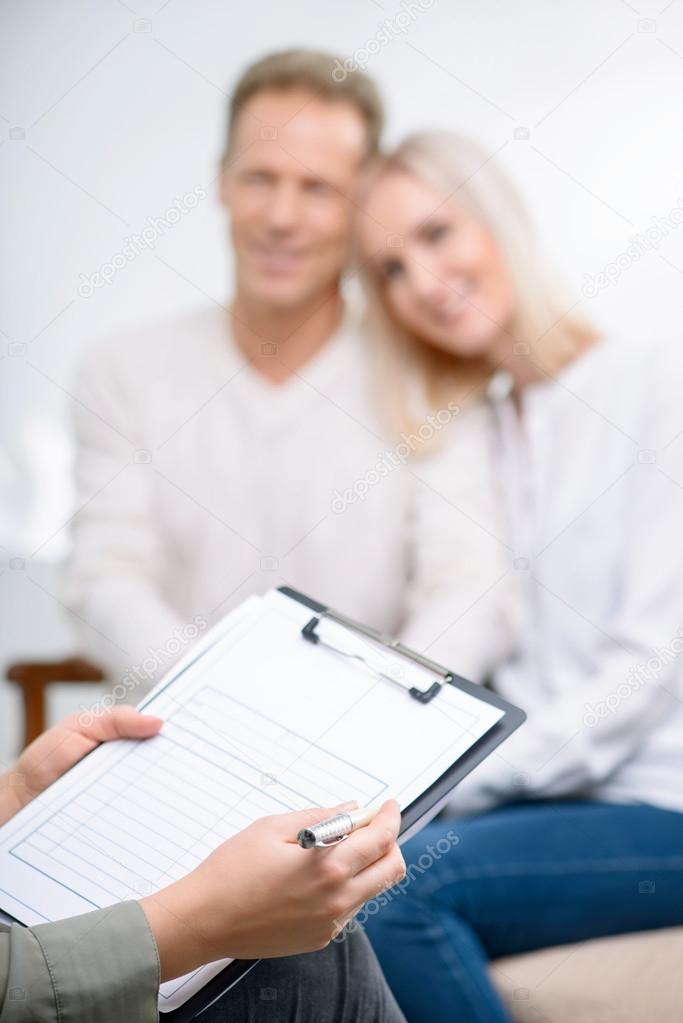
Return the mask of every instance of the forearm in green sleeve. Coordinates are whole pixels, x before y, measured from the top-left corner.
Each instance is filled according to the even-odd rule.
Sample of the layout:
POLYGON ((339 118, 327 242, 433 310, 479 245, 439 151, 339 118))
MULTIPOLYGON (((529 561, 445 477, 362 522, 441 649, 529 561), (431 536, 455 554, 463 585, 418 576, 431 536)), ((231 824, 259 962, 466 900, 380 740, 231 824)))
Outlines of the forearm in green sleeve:
POLYGON ((59 922, 25 928, 17 925, 0 934, 0 1023, 89 1023, 94 1020, 105 1023, 158 1023, 159 964, 156 945, 144 913, 136 902, 131 901, 59 922))

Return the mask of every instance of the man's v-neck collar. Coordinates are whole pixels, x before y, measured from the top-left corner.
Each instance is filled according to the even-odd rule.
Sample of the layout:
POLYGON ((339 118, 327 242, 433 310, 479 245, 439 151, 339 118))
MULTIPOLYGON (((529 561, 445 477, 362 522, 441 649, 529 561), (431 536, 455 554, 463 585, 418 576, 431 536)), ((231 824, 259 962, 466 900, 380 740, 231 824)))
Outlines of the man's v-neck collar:
POLYGON ((346 304, 339 323, 333 332, 316 353, 298 369, 281 382, 274 383, 256 369, 240 349, 235 338, 229 313, 224 322, 225 354, 239 383, 240 390, 262 411, 267 406, 270 415, 286 415, 288 410, 299 410, 308 397, 325 392, 328 385, 339 373, 348 360, 348 348, 353 318, 353 314, 346 304))

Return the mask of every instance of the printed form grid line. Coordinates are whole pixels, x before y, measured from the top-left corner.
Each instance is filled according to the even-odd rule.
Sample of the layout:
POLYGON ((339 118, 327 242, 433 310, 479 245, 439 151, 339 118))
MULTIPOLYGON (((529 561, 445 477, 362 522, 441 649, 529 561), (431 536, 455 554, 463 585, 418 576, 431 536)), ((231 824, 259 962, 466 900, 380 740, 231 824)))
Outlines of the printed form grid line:
MULTIPOLYGON (((269 768, 286 775, 289 765, 277 756, 294 757, 298 767, 291 773, 302 778, 306 755, 314 760, 315 773, 342 787, 352 774, 358 789, 360 780, 370 802, 387 789, 384 782, 297 733, 282 728, 271 718, 207 685, 193 696, 192 712, 181 705, 169 715, 164 732, 175 731, 177 735, 161 734, 153 760, 144 746, 132 747, 112 766, 108 774, 94 779, 68 808, 58 809, 10 850, 10 854, 95 906, 140 893, 129 883, 133 876, 137 885, 159 883, 162 877, 174 879, 191 869, 223 839, 243 827, 256 816, 320 803, 300 790, 277 780, 256 761, 244 760, 243 735, 245 727, 254 738, 247 746, 255 753, 269 759, 269 768), (193 775, 194 789, 204 789, 222 810, 209 815, 210 822, 184 813, 158 795, 154 778, 166 770, 166 762, 176 764, 179 753, 198 769, 193 775), (217 730, 214 723, 220 706, 227 709, 222 720, 236 721, 241 731, 239 739, 228 730, 217 730), (222 740, 221 745, 177 720, 187 715, 222 740), (257 814, 246 813, 235 806, 225 810, 226 791, 257 814), (259 782, 272 779, 282 797, 259 789, 259 782), (123 836, 144 847, 147 857, 116 840, 123 836), (86 884, 91 898, 71 886, 76 879, 86 884), (144 837, 126 828, 126 824, 144 828, 144 837), (96 866, 81 854, 91 848, 96 866), (243 791, 224 783, 229 776, 243 791), (229 749, 230 744, 240 747, 241 757, 229 749), (208 835, 217 840, 211 845, 203 840, 208 835), (182 845, 175 841, 180 831, 184 836, 182 845), (191 851, 203 845, 201 856, 191 851), (227 759, 234 771, 219 762, 227 759), (150 866, 155 872, 154 880, 148 875, 150 866), (243 820, 233 820, 233 812, 243 820), (149 861, 150 851, 156 862, 149 861)), ((326 789, 336 800, 340 790, 326 789)), ((179 805, 189 797, 176 793, 179 805)), ((180 780, 178 773, 170 769, 169 773, 180 780)), ((327 786, 316 781, 318 790, 327 786)))

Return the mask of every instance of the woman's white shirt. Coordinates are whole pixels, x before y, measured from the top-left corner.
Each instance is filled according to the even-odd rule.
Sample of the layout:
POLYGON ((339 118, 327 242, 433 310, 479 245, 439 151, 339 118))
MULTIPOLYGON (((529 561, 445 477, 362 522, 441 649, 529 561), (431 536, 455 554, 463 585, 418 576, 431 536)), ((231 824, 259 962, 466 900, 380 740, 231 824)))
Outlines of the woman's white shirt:
MULTIPOLYGON (((460 814, 516 798, 550 798, 576 796, 618 802, 644 802, 683 811, 683 394, 683 366, 667 350, 639 351, 603 341, 578 358, 554 380, 531 386, 524 391, 520 415, 512 402, 510 377, 500 374, 491 382, 485 430, 489 431, 493 471, 502 504, 502 538, 510 550, 505 577, 499 585, 513 585, 516 596, 508 620, 518 616, 516 648, 492 670, 492 687, 527 711, 529 721, 455 790, 451 808, 460 814)), ((468 647, 484 651, 497 644, 496 622, 472 618, 468 647)), ((440 650, 443 659, 457 660, 456 650, 440 650)), ((458 557, 451 553, 451 572, 458 573, 458 557)))

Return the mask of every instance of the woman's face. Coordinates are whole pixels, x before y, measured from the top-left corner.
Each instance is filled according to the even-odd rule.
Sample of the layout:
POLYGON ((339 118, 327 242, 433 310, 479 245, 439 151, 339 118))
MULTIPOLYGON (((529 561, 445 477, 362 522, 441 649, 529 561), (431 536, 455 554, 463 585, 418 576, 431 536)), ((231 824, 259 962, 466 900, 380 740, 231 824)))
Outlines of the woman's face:
POLYGON ((380 176, 367 196, 358 230, 362 257, 392 318, 403 328, 427 342, 463 358, 483 357, 492 360, 506 344, 514 310, 512 284, 500 250, 491 234, 480 221, 455 203, 446 202, 430 187, 406 172, 394 170, 380 176))

